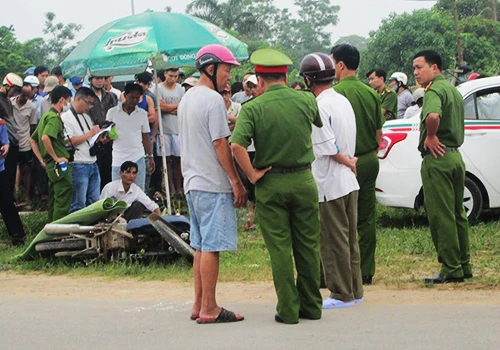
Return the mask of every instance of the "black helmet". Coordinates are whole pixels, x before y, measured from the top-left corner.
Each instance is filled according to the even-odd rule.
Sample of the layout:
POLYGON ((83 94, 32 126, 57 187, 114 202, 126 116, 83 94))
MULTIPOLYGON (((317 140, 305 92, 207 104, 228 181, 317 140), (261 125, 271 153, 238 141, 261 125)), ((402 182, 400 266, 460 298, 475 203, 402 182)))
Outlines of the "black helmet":
POLYGON ((313 82, 317 82, 328 81, 333 80, 335 76, 335 71, 334 64, 331 58, 327 55, 322 53, 317 52, 306 55, 302 61, 300 67, 300 76, 307 77, 313 82))

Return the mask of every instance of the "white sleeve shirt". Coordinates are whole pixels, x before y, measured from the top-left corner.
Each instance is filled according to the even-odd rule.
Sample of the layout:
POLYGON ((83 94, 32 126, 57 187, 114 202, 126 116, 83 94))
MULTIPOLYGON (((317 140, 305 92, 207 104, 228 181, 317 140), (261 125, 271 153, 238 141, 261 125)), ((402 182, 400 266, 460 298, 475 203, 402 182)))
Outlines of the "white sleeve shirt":
POLYGON ((146 208, 148 210, 152 212, 160 207, 156 203, 149 198, 135 183, 132 183, 128 191, 129 192, 125 192, 121 179, 110 182, 106 185, 101 192, 100 199, 112 198, 116 201, 122 200, 126 202, 128 206, 137 201, 143 204, 146 208))
POLYGON ((351 158, 354 156, 356 137, 356 125, 354 112, 350 103, 345 97, 337 93, 333 89, 329 89, 322 92, 317 98, 320 114, 323 124, 323 128, 318 128, 313 125, 312 134, 313 151, 315 156, 315 160, 312 164, 312 173, 318 188, 319 202, 331 201, 339 198, 359 189, 359 187, 356 177, 351 169, 335 161, 332 156, 340 153, 347 157, 351 158))
MULTIPOLYGON (((79 114, 76 116, 81 124, 81 128, 72 111, 70 110, 61 114, 61 120, 63 121, 64 129, 65 139, 70 138, 70 139, 76 136, 81 136, 88 132, 93 125, 94 125, 90 117, 86 114, 79 114)), ((74 163, 82 163, 91 164, 95 163, 97 159, 96 156, 90 156, 90 146, 87 141, 83 141, 80 145, 72 144, 76 151, 74 157, 74 163)))
POLYGON ((126 161, 136 162, 145 156, 143 144, 142 134, 151 132, 150 131, 149 123, 146 111, 137 107, 135 109, 130 115, 123 111, 122 105, 118 105, 107 112, 106 119, 115 123, 115 129, 119 137, 113 142, 112 161, 112 167, 118 167, 126 161))

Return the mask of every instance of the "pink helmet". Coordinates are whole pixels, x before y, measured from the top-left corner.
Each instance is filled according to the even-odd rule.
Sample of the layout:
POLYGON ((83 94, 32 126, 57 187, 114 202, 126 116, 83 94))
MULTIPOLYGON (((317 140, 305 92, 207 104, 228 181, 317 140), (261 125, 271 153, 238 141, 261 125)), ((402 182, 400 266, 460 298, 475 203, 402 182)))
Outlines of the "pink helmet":
POLYGON ((240 65, 235 58, 230 50, 226 47, 222 45, 218 44, 211 44, 207 45, 200 49, 196 55, 196 68, 199 69, 207 65, 219 63, 224 63, 232 65, 239 66, 240 65))

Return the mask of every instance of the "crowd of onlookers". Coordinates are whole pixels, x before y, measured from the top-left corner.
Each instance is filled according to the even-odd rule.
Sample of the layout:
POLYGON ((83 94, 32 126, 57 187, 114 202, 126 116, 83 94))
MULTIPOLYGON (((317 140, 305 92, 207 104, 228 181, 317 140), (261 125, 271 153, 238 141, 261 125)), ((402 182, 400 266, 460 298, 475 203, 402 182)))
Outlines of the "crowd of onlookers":
MULTIPOLYGON (((65 79, 60 66, 50 70, 43 65, 26 70, 24 79, 14 73, 10 73, 5 77, 0 95, 0 118, 4 120, 8 134, 9 150, 5 157, 4 185, 9 195, 6 200, 15 204, 11 211, 32 210, 34 200, 49 201, 49 220, 53 220, 91 204, 98 200, 105 185, 120 178, 120 167, 126 161, 133 161, 138 167, 135 182, 141 190, 150 195, 161 195, 163 182, 161 137, 164 142, 170 194, 175 197, 183 196, 177 108, 185 92, 197 84, 198 78, 192 76, 185 78, 182 69, 171 68, 157 72, 158 80, 154 85, 152 72, 148 71, 135 75, 135 83, 126 85, 123 92, 112 85, 113 76, 90 75, 86 85, 83 77, 77 76, 65 79), (53 160, 43 140, 43 131, 38 133, 40 138, 30 141, 39 124, 47 128, 46 121, 42 122, 42 117, 48 114, 52 115, 52 120, 48 125, 57 134, 57 124, 60 119, 62 140, 60 145, 68 154, 66 159, 63 150, 53 160), (61 181, 64 176, 56 174, 55 182, 50 180, 53 170, 60 172, 58 158, 64 158, 71 166, 71 178, 61 181), (57 198, 49 198, 49 193, 55 186, 57 198), (47 170, 46 160, 51 163, 52 169, 47 170), (61 111, 57 106, 62 98, 65 102, 60 103, 61 111), (162 122, 161 136, 159 118, 162 122), (19 200, 14 202, 14 194, 19 200)), ((396 71, 390 78, 390 89, 386 84, 387 73, 380 69, 375 69, 366 74, 370 84, 381 96, 383 113, 387 119, 412 117, 420 112, 423 96, 423 89, 419 88, 412 95, 407 86, 407 76, 396 71)), ((255 73, 246 73, 242 80, 226 86, 222 92, 227 111, 229 129, 233 130, 242 105, 260 94, 255 73)), ((253 228, 254 204, 253 185, 248 181, 249 199, 248 228, 253 228)), ((296 81, 290 87, 297 90, 306 90, 303 83, 296 81)), ((252 143, 248 148, 249 155, 253 159, 255 151, 252 143)), ((56 134, 49 135, 48 141, 55 139, 56 134)), ((14 231, 21 231, 18 224, 14 231)))
MULTIPOLYGON (((33 210, 40 202, 47 202, 49 221, 56 220, 70 213, 83 208, 99 200, 102 191, 107 184, 122 179, 121 165, 128 161, 135 164, 134 182, 142 192, 151 196, 161 197, 164 190, 161 137, 164 141, 170 195, 179 198, 183 196, 183 182, 181 170, 177 108, 186 91, 198 83, 198 78, 194 76, 186 77, 180 68, 171 68, 158 71, 156 85, 150 70, 135 75, 135 82, 123 85, 123 91, 113 85, 113 76, 89 75, 87 84, 84 77, 76 76, 65 79, 60 66, 50 70, 43 65, 26 69, 24 78, 14 73, 7 74, 4 78, 0 94, 0 117, 8 139, 2 139, 2 166, 0 173, 2 177, 2 215, 14 244, 24 244, 24 232, 17 212, 33 210)), ((229 128, 233 129, 242 103, 258 95, 256 75, 248 72, 241 82, 236 82, 222 92, 226 104, 229 128)), ((248 227, 253 229, 253 205, 251 201, 249 214, 248 227)), ((145 207, 154 208, 151 203, 145 207)), ((254 152, 251 145, 249 152, 254 152)))
POLYGON ((24 243, 24 231, 18 214, 18 210, 31 210, 39 201, 47 201, 49 222, 55 220, 98 201, 103 188, 112 181, 123 180, 121 166, 127 161, 135 164, 135 171, 129 167, 125 170, 134 173, 134 181, 140 191, 150 194, 162 191, 162 166, 158 117, 162 118, 171 193, 177 196, 182 194, 178 137, 177 106, 185 91, 197 83, 197 79, 191 76, 185 80, 181 69, 173 68, 158 72, 157 91, 150 71, 136 74, 134 83, 125 84, 123 92, 112 85, 113 76, 90 75, 86 85, 83 77, 75 76, 65 80, 60 67, 50 70, 43 65, 26 70, 24 78, 14 73, 5 75, 0 92, 0 123, 2 130, 0 167, 1 197, 1 213, 14 244, 19 245, 24 243))

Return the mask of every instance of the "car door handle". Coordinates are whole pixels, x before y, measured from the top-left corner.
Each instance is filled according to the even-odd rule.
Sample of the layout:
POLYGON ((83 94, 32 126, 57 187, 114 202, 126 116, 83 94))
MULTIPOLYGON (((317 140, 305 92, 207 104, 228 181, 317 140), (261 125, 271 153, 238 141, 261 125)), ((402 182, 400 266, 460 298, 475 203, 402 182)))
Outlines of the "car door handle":
POLYGON ((473 132, 467 132, 466 131, 465 136, 483 136, 487 134, 486 132, 477 132, 471 131, 473 132))

